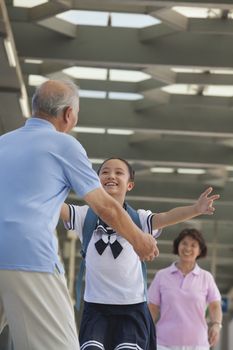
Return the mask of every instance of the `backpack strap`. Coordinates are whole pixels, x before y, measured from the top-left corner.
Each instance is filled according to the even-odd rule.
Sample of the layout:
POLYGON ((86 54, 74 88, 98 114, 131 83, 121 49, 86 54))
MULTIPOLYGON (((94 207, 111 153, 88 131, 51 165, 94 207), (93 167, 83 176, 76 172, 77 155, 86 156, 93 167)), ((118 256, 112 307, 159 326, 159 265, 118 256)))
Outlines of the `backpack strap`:
MULTIPOLYGON (((141 229, 143 229, 142 228, 138 212, 130 206, 129 205, 128 203, 125 203, 125 206, 126 210, 130 216, 131 218, 137 226, 141 229)), ((145 261, 141 261, 142 270, 144 282, 144 294, 147 301, 147 267, 145 261)))
MULTIPOLYGON (((87 248, 92 236, 94 230, 95 230, 98 218, 98 217, 91 208, 88 208, 86 216, 84 221, 83 232, 83 239, 81 247, 81 253, 82 259, 76 281, 76 307, 79 311, 80 308, 82 291, 82 285, 83 277, 85 269, 85 260, 87 248)), ((140 220, 138 212, 126 203, 123 204, 127 212, 136 225, 141 229, 142 229, 140 220)), ((141 263, 143 276, 144 280, 144 293, 147 301, 147 269, 146 264, 143 260, 141 263)))
POLYGON ((83 232, 83 237, 81 247, 81 251, 80 251, 82 259, 81 261, 79 270, 76 281, 76 307, 79 311, 80 308, 82 291, 82 285, 83 277, 85 269, 85 260, 87 248, 91 238, 94 230, 95 230, 98 218, 98 217, 91 208, 88 208, 86 216, 84 221, 83 232))

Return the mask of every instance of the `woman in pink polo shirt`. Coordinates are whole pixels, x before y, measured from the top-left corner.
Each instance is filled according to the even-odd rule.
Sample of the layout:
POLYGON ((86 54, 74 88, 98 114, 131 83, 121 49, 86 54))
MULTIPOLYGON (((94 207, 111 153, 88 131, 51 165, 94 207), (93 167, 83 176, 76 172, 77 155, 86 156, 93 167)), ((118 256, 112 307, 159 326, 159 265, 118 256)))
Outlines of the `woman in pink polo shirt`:
POLYGON ((157 339, 157 350, 209 350, 211 346, 215 346, 219 339, 220 331, 222 325, 221 296, 213 277, 209 272, 200 268, 196 262, 197 259, 206 256, 207 252, 206 244, 202 235, 197 229, 184 229, 173 242, 173 253, 178 255, 179 259, 169 267, 159 271, 152 282, 148 292, 149 302, 149 306, 153 319, 156 323, 157 339), (210 322, 208 327, 206 319, 206 309, 208 305, 210 322))

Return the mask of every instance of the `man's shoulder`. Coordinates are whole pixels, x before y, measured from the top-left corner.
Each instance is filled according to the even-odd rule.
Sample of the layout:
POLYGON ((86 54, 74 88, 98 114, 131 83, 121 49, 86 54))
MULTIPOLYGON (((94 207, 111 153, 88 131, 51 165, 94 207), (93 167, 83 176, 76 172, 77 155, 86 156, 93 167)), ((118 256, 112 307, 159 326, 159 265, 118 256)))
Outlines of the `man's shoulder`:
POLYGON ((9 131, 4 134, 0 135, 0 140, 2 140, 6 138, 11 137, 11 136, 16 134, 21 130, 22 130, 23 127, 19 127, 21 128, 18 128, 14 130, 9 131))
POLYGON ((53 133, 54 136, 60 144, 65 145, 67 147, 80 148, 78 149, 82 148, 82 147, 79 141, 74 137, 72 135, 61 132, 57 132, 53 133))
POLYGON ((55 137, 57 137, 67 141, 68 142, 79 142, 71 135, 63 132, 57 131, 55 129, 55 133, 53 133, 55 137))

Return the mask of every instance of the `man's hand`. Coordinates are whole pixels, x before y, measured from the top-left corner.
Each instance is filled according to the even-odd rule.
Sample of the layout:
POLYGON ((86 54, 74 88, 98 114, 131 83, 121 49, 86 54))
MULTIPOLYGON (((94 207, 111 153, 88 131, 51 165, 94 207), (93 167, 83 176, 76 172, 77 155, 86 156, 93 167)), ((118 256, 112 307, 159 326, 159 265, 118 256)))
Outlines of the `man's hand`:
POLYGON ((218 199, 219 199, 220 195, 216 194, 216 195, 209 196, 213 190, 213 189, 214 188, 210 187, 202 193, 197 201, 195 205, 198 214, 206 214, 211 215, 214 213, 215 209, 213 206, 213 202, 218 199))
POLYGON ((137 245, 136 243, 133 248, 138 255, 141 260, 144 261, 151 261, 160 254, 157 246, 157 242, 153 237, 151 234, 143 233, 140 235, 139 236, 137 241, 137 245))
POLYGON ((154 259, 159 253, 155 239, 153 238, 151 234, 144 233, 132 220, 124 208, 101 187, 88 193, 84 198, 87 203, 96 213, 105 222, 113 229, 130 243, 141 260, 145 260, 150 261, 154 259))

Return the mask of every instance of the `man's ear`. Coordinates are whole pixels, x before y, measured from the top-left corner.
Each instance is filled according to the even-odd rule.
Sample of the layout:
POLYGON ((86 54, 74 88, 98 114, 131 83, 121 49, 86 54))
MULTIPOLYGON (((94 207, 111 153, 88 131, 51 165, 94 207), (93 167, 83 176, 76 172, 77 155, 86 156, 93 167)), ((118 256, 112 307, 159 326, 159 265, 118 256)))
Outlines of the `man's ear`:
POLYGON ((72 114, 72 108, 70 106, 66 106, 68 107, 64 108, 63 117, 63 119, 65 123, 69 123, 70 117, 71 112, 72 114))
POLYGON ((70 127, 71 123, 70 121, 72 116, 72 108, 68 106, 63 109, 63 110, 60 118, 58 119, 59 123, 58 130, 66 133, 70 131, 70 127))
POLYGON ((127 190, 127 191, 131 191, 134 187, 134 185, 135 185, 133 181, 131 181, 128 183, 127 190))

